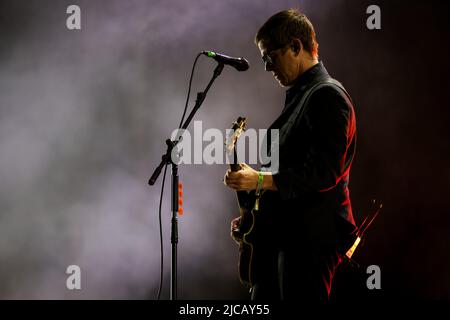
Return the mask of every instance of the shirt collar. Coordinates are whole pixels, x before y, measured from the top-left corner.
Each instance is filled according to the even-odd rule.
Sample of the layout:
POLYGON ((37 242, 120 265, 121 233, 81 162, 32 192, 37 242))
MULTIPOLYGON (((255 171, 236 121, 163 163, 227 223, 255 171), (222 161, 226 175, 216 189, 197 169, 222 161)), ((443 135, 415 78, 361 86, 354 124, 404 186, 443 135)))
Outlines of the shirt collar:
POLYGON ((292 86, 286 90, 286 94, 288 98, 289 97, 296 93, 305 89, 305 86, 311 84, 315 79, 320 78, 325 75, 328 75, 328 73, 324 66, 322 62, 319 62, 312 67, 307 70, 298 77, 293 86, 292 86))

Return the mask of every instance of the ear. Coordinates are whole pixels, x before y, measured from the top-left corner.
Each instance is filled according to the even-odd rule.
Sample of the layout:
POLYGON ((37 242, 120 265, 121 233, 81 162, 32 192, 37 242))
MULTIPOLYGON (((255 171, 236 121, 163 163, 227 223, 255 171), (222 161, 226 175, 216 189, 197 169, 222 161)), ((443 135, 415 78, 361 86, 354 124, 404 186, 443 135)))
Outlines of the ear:
POLYGON ((302 49, 302 45, 300 40, 296 38, 295 37, 292 41, 292 43, 291 47, 293 51, 296 55, 300 53, 302 49))

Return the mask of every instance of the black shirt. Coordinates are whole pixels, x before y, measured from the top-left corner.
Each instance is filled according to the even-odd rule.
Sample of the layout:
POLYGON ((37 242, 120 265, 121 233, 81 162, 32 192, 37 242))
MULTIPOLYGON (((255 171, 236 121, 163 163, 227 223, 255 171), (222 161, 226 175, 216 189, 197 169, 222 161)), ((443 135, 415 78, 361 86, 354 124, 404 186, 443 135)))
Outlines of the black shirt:
POLYGON ((273 179, 278 191, 266 191, 260 201, 263 218, 267 230, 277 237, 279 245, 283 246, 301 243, 312 244, 323 247, 335 247, 344 238, 355 229, 348 186, 351 166, 355 151, 356 139, 356 123, 353 105, 343 90, 330 85, 319 89, 313 93, 304 108, 305 112, 299 117, 293 126, 286 130, 288 119, 299 106, 300 99, 310 87, 330 77, 321 61, 302 74, 291 88, 286 91, 285 105, 281 114, 268 129, 278 129, 284 133, 279 141, 279 169, 273 173, 273 179), (274 227, 277 232, 273 233, 274 227))

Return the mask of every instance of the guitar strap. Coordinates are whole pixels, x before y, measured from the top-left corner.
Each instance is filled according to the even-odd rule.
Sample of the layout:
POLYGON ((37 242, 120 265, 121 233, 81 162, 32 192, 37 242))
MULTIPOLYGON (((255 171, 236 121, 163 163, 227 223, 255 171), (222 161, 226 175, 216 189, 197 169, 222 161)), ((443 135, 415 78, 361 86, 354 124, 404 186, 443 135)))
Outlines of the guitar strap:
POLYGON ((326 77, 325 79, 321 80, 309 88, 303 95, 300 101, 297 106, 288 119, 286 123, 280 130, 280 141, 284 141, 287 135, 291 130, 292 126, 300 121, 303 115, 307 111, 308 103, 310 98, 313 93, 321 88, 329 86, 337 88, 343 92, 347 97, 352 104, 351 97, 343 86, 340 82, 330 77, 326 77))
MULTIPOLYGON (((344 87, 340 82, 328 76, 327 76, 316 83, 306 90, 306 91, 302 96, 299 102, 292 113, 289 117, 285 124, 280 128, 279 133, 279 139, 273 140, 270 141, 270 151, 274 146, 271 144, 275 143, 280 144, 285 141, 286 137, 291 131, 292 127, 296 124, 301 120, 303 115, 307 109, 309 100, 312 94, 319 89, 327 86, 331 86, 337 88, 343 92, 353 105, 351 98, 349 94, 344 87)), ((270 171, 270 166, 262 166, 260 170, 263 171, 270 171)), ((265 138, 267 140, 267 134, 265 138)))

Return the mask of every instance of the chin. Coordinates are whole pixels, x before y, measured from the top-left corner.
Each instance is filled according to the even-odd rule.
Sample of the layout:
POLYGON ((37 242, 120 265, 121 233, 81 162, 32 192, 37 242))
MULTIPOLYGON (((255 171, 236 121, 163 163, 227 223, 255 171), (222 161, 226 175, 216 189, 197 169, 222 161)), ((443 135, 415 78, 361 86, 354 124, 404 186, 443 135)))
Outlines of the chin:
POLYGON ((287 87, 286 86, 286 85, 280 82, 278 82, 279 86, 283 88, 287 87))
POLYGON ((281 87, 286 87, 286 83, 285 83, 284 79, 280 79, 279 77, 275 77, 275 79, 281 87))
POLYGON ((277 80, 279 84, 281 87, 286 87, 290 85, 285 82, 280 80, 277 80))

